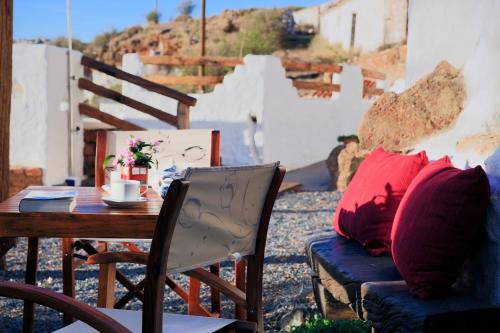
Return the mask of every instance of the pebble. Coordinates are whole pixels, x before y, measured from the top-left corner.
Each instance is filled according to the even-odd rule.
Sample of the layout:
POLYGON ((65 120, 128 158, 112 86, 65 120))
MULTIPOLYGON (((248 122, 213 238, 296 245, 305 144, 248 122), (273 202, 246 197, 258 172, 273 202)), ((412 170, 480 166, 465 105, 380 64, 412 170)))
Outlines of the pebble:
MULTIPOLYGON (((313 234, 331 229, 331 223, 335 207, 340 197, 339 192, 292 192, 281 195, 276 201, 269 228, 266 249, 263 285, 265 332, 281 332, 281 318, 299 308, 304 317, 316 310, 316 306, 312 301, 312 288, 310 280, 310 270, 307 264, 304 249, 305 240, 313 234)), ((60 238, 41 239, 39 257, 38 285, 62 293, 61 250, 60 238)), ((77 299, 92 306, 96 306, 98 269, 97 265, 88 265, 78 269, 76 273, 76 289, 77 299)), ((0 332, 18 332, 22 330, 22 301, 0 298, 0 332)), ((19 239, 18 244, 7 256, 8 271, 0 271, 0 280, 23 282, 26 262, 26 239, 19 239)), ((62 314, 37 305, 36 312, 35 332, 50 332, 62 327, 62 314)), ((165 293, 165 312, 186 313, 187 308, 183 301, 167 287, 165 293)), ((117 267, 134 282, 139 282, 144 276, 143 266, 124 264, 117 267)), ((231 318, 234 311, 233 304, 222 296, 222 316, 231 318)), ((222 275, 231 282, 232 278, 231 264, 222 265, 222 275)), ((202 289, 202 304, 210 305, 209 289, 205 285, 202 289)), ((135 300, 127 305, 127 309, 141 310, 141 303, 135 300)), ((179 275, 172 278, 186 288, 187 282, 185 277, 179 275)), ((117 298, 125 294, 125 288, 117 286, 117 298)))

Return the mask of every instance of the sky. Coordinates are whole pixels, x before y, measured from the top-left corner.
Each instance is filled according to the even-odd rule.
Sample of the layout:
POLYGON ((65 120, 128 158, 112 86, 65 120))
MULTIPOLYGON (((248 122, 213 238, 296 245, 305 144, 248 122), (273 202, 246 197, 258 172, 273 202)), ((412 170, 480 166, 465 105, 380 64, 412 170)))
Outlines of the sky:
MULTIPOLYGON (((146 14, 154 8, 155 0, 72 0, 72 23, 73 37, 86 42, 91 41, 95 35, 114 28, 121 30, 132 25, 144 24, 146 14)), ((66 0, 14 0, 14 39, 31 39, 40 37, 51 38, 66 36, 66 0)), ((305 7, 326 2, 326 0, 206 0, 206 11, 208 16, 217 14, 227 9, 262 8, 284 7, 292 5, 305 7)), ((159 11, 162 15, 161 22, 166 22, 178 15, 177 6, 180 0, 158 0, 159 11)), ((194 0, 196 6, 193 17, 199 16, 200 7, 199 6, 200 0, 194 0)))

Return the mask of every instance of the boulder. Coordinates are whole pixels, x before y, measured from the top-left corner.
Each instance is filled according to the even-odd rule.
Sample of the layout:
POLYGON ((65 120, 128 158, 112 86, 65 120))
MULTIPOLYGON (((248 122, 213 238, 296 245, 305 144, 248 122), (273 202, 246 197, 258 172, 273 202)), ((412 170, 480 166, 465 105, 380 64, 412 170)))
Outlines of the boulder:
POLYGON ((337 190, 337 182, 339 175, 339 174, 338 156, 345 147, 344 143, 340 145, 336 146, 331 152, 326 160, 326 164, 331 178, 331 190, 337 190))
POLYGON ((361 149, 359 143, 355 142, 351 142, 344 145, 340 145, 334 148, 327 159, 327 166, 330 172, 331 178, 332 190, 345 191, 361 162, 370 152, 369 150, 361 149))
POLYGON ((494 153, 497 148, 500 147, 500 133, 490 133, 486 134, 478 134, 465 137, 459 139, 456 145, 457 152, 473 152, 485 158, 494 153))
POLYGON ((382 95, 365 114, 361 122, 358 134, 362 149, 373 149, 380 145, 390 151, 405 151, 412 148, 424 139, 450 128, 455 122, 462 111, 465 94, 464 80, 462 73, 447 62, 440 62, 432 73, 421 79, 413 86, 400 94, 389 92, 382 95))

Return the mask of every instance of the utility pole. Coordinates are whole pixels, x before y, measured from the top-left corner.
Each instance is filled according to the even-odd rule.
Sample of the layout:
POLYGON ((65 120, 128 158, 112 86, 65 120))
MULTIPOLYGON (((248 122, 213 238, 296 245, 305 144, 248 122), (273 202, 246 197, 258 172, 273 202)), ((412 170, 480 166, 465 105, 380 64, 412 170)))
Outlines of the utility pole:
MULTIPOLYGON (((200 29, 200 37, 201 47, 200 54, 202 58, 205 56, 205 52, 206 30, 206 2, 205 0, 201 0, 201 8, 200 29)), ((205 67, 204 65, 200 65, 198 73, 200 77, 204 76, 205 67)), ((203 85, 199 85, 199 90, 203 92, 203 85)))
POLYGON ((155 0, 154 3, 154 11, 157 16, 158 14, 158 0, 155 0))
POLYGON ((66 0, 66 12, 67 34, 68 47, 67 48, 67 82, 68 116, 67 120, 68 134, 68 177, 74 176, 74 169, 73 149, 74 139, 73 112, 72 101, 73 103, 72 94, 72 83, 73 79, 72 60, 72 53, 73 49, 72 44, 72 32, 71 9, 71 0, 66 0))

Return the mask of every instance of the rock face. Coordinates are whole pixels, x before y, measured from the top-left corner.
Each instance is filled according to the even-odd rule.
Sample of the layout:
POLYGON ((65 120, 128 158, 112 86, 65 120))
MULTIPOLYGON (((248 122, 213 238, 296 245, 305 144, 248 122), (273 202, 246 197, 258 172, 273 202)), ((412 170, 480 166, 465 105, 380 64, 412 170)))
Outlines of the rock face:
POLYGON ((465 96, 464 80, 461 72, 444 60, 443 62, 439 63, 433 72, 420 80, 413 86, 400 94, 392 93, 385 93, 377 100, 364 116, 359 127, 359 136, 362 149, 372 149, 381 146, 390 151, 403 151, 413 147, 424 139, 449 128, 456 120, 463 109, 463 103, 465 96))
POLYGON ((332 181, 332 190, 345 191, 360 164, 363 160, 371 151, 362 149, 361 149, 359 144, 355 142, 351 142, 345 145, 340 145, 334 148, 327 160, 327 165, 331 175, 332 181))
POLYGON ((457 142, 456 149, 459 152, 475 152, 483 157, 487 157, 493 153, 500 145, 500 133, 491 133, 489 134, 479 134, 471 136, 463 137, 457 142))

